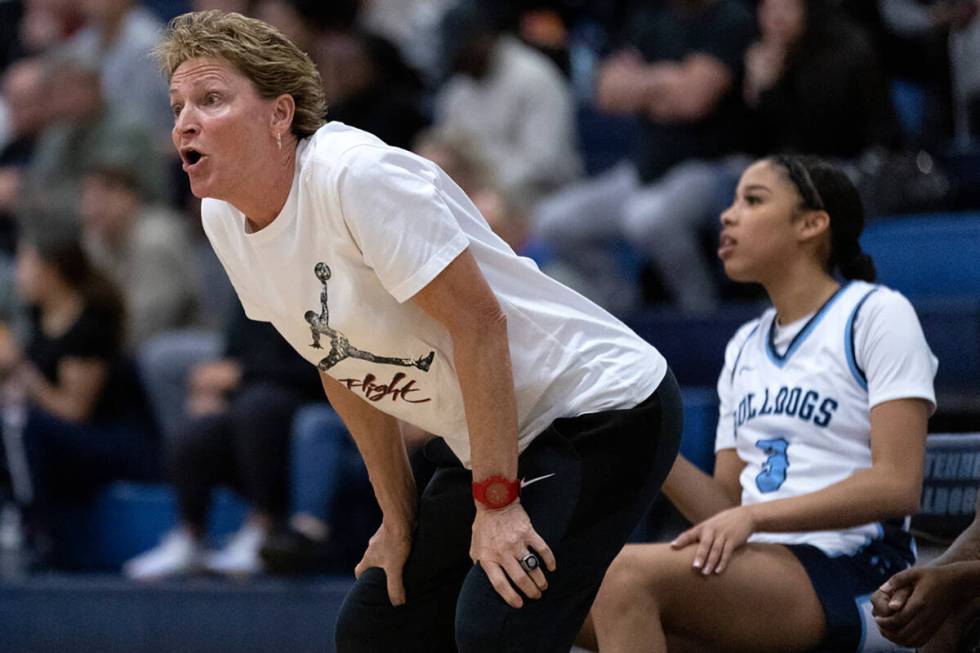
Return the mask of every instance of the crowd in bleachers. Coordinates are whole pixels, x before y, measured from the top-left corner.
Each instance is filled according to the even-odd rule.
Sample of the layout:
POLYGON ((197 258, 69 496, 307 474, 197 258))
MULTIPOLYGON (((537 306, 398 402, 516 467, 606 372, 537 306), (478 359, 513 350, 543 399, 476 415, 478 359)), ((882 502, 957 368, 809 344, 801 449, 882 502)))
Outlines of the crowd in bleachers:
MULTIPOLYGON (((752 158, 775 151, 806 152, 835 160, 855 180, 870 214, 870 253, 885 256, 882 279, 904 291, 902 273, 913 286, 944 261, 964 271, 911 296, 934 347, 955 319, 965 320, 965 334, 980 323, 976 271, 980 199, 980 4, 974 0, 349 0, 330 2, 311 0, 0 0, 0 356, 4 436, 0 470, 0 545, 25 547, 33 564, 64 563, 64 547, 54 537, 60 507, 86 501, 113 480, 173 482, 180 523, 155 547, 123 567, 130 577, 149 578, 207 570, 223 573, 341 570, 353 565, 372 525, 345 515, 342 504, 372 514, 365 471, 323 397, 315 373, 266 325, 247 322, 198 224, 197 208, 170 142, 171 119, 165 81, 150 53, 167 19, 184 11, 217 8, 245 13, 274 24, 311 55, 321 72, 330 119, 345 122, 438 162, 469 195, 500 237, 557 278, 628 321, 666 354, 683 385, 713 385, 725 343, 761 295, 726 282, 714 253, 719 216, 752 158), (221 550, 208 553, 206 517, 211 489, 218 484, 235 488, 250 509, 244 525, 221 550), (956 225, 951 234, 920 256, 915 248, 931 224, 956 225), (888 224, 911 225, 891 239, 888 224), (366 500, 350 503, 352 486, 366 500)), ((950 338, 935 349, 940 361, 938 420, 944 429, 977 430, 980 344, 974 329, 971 342, 950 338)))

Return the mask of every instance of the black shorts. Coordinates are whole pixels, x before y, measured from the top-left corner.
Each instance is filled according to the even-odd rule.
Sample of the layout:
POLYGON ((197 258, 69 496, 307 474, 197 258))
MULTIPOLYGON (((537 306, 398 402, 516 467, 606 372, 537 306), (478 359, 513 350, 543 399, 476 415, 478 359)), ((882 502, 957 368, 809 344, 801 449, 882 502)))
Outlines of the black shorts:
POLYGON ((871 594, 896 573, 909 566, 908 552, 879 540, 874 540, 855 554, 831 556, 812 545, 796 544, 786 546, 801 562, 822 605, 827 623, 827 636, 820 648, 821 651, 855 651, 859 652, 896 651, 896 646, 881 635, 872 616, 870 598, 871 594))

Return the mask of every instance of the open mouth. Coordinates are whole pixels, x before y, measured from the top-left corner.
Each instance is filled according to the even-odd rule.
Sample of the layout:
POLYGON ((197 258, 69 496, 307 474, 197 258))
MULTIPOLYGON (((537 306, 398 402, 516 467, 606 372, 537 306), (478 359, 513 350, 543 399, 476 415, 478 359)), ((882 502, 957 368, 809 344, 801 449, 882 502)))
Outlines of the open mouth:
POLYGON ((730 236, 723 234, 719 239, 718 256, 724 258, 730 253, 736 244, 735 239, 730 236))
POLYGON ((183 161, 185 170, 193 167, 199 163, 203 159, 205 155, 199 151, 193 148, 184 148, 180 150, 180 154, 183 161))

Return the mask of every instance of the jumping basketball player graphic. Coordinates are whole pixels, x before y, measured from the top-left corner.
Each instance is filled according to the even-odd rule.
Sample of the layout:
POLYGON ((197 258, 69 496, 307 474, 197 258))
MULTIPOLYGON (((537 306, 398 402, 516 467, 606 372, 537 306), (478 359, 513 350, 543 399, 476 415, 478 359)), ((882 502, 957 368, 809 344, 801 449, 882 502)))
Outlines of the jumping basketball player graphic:
POLYGON ((327 371, 345 358, 355 358, 376 363, 408 367, 414 367, 427 372, 434 358, 434 351, 430 351, 426 356, 415 359, 378 356, 361 350, 350 344, 347 337, 329 326, 328 290, 327 283, 331 276, 330 267, 321 261, 315 265, 314 272, 323 286, 320 296, 321 312, 307 311, 304 316, 310 326, 313 341, 311 346, 318 349, 324 348, 320 343, 321 335, 328 336, 330 344, 330 351, 316 366, 322 371, 327 371))

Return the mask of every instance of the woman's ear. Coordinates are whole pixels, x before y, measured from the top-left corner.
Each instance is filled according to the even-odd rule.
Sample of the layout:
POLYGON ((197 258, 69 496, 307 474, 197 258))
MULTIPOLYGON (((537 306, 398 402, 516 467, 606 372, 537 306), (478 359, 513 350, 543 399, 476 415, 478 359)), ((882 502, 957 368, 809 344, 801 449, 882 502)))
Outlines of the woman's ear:
POLYGON ((830 227, 830 216, 825 210, 808 210, 803 213, 802 218, 797 223, 798 234, 800 241, 808 241, 820 237, 829 231, 830 227))
POLYGON ((291 131, 295 110, 295 101, 291 94, 282 94, 275 99, 273 108, 272 123, 272 127, 275 134, 288 135, 291 131))

